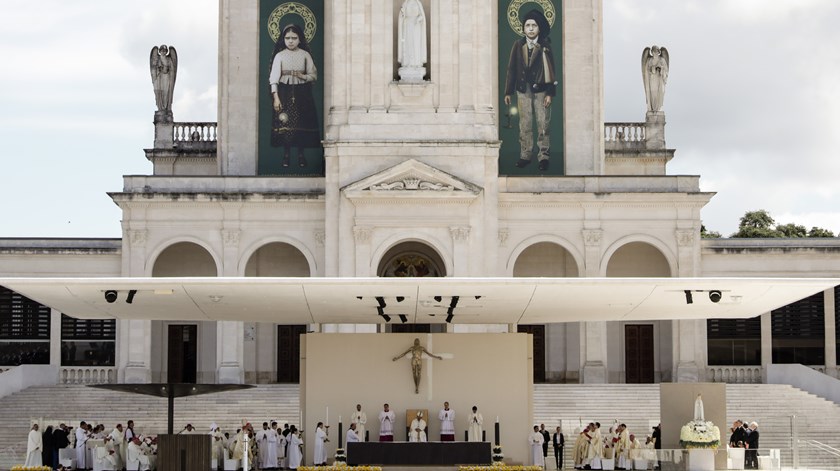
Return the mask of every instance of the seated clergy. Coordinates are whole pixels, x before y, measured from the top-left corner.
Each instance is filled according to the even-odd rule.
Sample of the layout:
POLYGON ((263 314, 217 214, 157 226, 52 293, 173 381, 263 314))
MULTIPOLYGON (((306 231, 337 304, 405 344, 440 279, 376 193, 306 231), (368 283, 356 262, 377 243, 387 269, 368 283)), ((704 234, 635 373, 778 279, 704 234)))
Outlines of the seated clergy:
POLYGON ((423 413, 420 411, 418 411, 416 417, 412 421, 409 428, 409 442, 426 442, 427 438, 425 430, 427 425, 425 420, 423 418, 423 413))

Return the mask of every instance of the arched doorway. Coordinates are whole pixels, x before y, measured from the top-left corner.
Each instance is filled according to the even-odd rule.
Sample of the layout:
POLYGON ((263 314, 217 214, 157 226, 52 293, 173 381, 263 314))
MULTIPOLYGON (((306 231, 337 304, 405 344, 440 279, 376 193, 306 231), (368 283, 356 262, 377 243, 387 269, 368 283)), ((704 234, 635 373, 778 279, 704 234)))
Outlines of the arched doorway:
MULTIPOLYGON (((306 334, 307 325, 259 323, 254 326, 254 335, 245 343, 245 364, 246 376, 254 382, 265 382, 275 378, 278 383, 300 383, 300 336, 306 334), (272 357, 276 358, 276 365, 272 364, 272 357), (276 341, 271 337, 276 335, 276 341)), ((297 248, 290 244, 282 242, 273 242, 262 246, 251 255, 245 266, 245 277, 307 277, 311 276, 309 263, 304 254, 297 248)))
MULTIPOLYGON (((382 277, 441 277, 446 276, 445 265, 442 258, 434 248, 421 242, 411 241, 398 244, 387 251, 380 261, 377 271, 377 276, 382 277)), ((440 333, 445 332, 445 325, 439 324, 423 324, 414 323, 410 324, 387 324, 385 328, 387 332, 398 333, 440 333)))
MULTIPOLYGON (((167 382, 194 383, 201 377, 202 382, 208 381, 215 375, 215 322, 173 323, 163 321, 153 323, 152 329, 159 334, 153 336, 152 355, 162 355, 165 351, 166 378, 167 382)), ((161 252, 155 260, 152 270, 152 277, 215 277, 218 273, 217 265, 212 255, 203 246, 190 242, 179 242, 169 246, 161 252)), ((162 357, 158 363, 162 367, 164 362, 162 357)))
MULTIPOLYGON (((656 379, 656 373, 657 331, 664 329, 670 333, 670 321, 656 321, 654 322, 620 323, 620 333, 623 337, 624 379, 626 383, 654 383, 656 379)), ((671 267, 666 257, 657 247, 645 242, 631 242, 622 246, 612 254, 608 263, 606 273, 608 277, 671 277, 671 267)), ((659 349, 664 354, 667 349, 659 349)))
MULTIPOLYGON (((539 242, 529 246, 519 254, 514 263, 513 272, 513 277, 578 277, 578 265, 573 255, 565 248, 558 244, 551 242, 539 242)), ((559 364, 554 368, 549 367, 546 353, 548 344, 552 339, 564 346, 555 350, 565 351, 565 324, 540 324, 536 325, 518 325, 516 331, 533 335, 533 375, 535 383, 545 383, 547 371, 557 370, 556 375, 563 377, 565 368, 564 359, 558 358, 554 360, 559 364)))

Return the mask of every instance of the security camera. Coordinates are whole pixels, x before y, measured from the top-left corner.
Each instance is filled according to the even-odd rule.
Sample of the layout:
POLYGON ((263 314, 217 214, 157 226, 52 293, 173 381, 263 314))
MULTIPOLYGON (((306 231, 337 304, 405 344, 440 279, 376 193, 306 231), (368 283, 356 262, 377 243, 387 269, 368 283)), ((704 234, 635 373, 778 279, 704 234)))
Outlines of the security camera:
POLYGON ((105 291, 104 296, 105 300, 109 303, 113 303, 117 300, 118 294, 119 293, 115 290, 109 290, 105 291))
POLYGON ((713 290, 709 291, 709 298, 711 302, 716 303, 720 302, 721 298, 722 298, 722 294, 720 290, 713 290))

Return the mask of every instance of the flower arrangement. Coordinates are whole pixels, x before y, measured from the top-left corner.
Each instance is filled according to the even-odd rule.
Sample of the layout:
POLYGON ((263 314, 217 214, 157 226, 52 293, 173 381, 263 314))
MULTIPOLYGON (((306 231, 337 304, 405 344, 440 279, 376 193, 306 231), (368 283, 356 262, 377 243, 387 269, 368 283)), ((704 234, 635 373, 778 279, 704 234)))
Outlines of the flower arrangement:
POLYGON ((52 471, 52 468, 49 466, 27 466, 20 465, 11 467, 11 471, 52 471))
POLYGON ((492 460, 494 465, 504 465, 503 458, 504 460, 504 455, 502 451, 502 447, 499 445, 494 445, 492 449, 492 460))
POLYGON ((336 464, 332 466, 300 466, 297 471, 382 471, 382 467, 376 466, 348 466, 345 464, 336 464))
POLYGON ((720 444, 720 433, 719 428, 710 421, 697 420, 693 420, 681 428, 680 435, 680 447, 688 449, 717 449, 720 444))
POLYGON ((334 466, 346 466, 346 454, 344 449, 342 448, 337 448, 334 456, 335 460, 334 466))
POLYGON ((545 471, 541 466, 505 465, 504 463, 495 463, 490 466, 460 466, 458 471, 499 471, 501 468, 505 471, 545 471))

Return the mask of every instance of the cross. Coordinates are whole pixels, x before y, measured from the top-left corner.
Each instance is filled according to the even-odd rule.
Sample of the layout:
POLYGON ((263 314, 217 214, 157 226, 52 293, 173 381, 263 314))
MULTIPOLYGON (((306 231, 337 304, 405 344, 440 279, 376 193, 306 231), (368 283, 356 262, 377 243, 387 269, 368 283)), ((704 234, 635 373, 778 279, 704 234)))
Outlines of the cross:
MULTIPOLYGON (((433 369, 434 361, 427 361, 428 370, 427 381, 427 400, 432 402, 433 396, 433 369)), ((450 360, 455 358, 455 355, 451 353, 438 353, 437 355, 441 357, 441 360, 450 360)), ((432 334, 427 334, 427 345, 430 350, 432 350, 433 344, 433 338, 432 334)), ((429 357, 425 356, 424 355, 423 360, 431 360, 429 357)))

